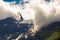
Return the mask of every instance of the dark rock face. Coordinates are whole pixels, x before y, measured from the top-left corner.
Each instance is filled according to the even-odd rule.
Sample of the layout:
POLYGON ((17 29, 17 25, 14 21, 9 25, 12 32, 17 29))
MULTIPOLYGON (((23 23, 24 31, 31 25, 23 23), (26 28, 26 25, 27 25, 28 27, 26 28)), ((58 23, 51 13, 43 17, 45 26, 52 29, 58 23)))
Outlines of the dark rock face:
MULTIPOLYGON (((12 18, 8 18, 4 20, 0 20, 0 40, 9 40, 7 39, 10 35, 12 37, 8 39, 10 40, 15 39, 22 33, 25 34, 27 31, 28 33, 28 29, 31 28, 28 26, 33 26, 33 24, 31 25, 27 23, 22 23, 18 24, 20 23, 16 23, 14 22, 19 22, 12 18)), ((60 22, 55 22, 50 24, 46 26, 48 27, 45 27, 38 31, 35 35, 35 36, 32 37, 30 34, 27 39, 24 38, 26 37, 23 37, 20 39, 19 40, 44 40, 50 36, 50 34, 54 32, 55 30, 56 32, 56 29, 60 28, 60 22)), ((57 39, 59 40, 59 38, 57 39)))
MULTIPOLYGON (((10 35, 12 37, 8 39, 10 40, 15 39, 22 33, 25 34, 27 31, 28 33, 29 26, 33 26, 27 23, 23 23, 19 24, 21 22, 17 23, 15 22, 19 22, 12 18, 7 18, 3 20, 0 20, 0 40, 9 40, 7 39, 10 35)), ((30 39, 28 40, 33 40, 33 37, 28 36, 30 37, 27 39, 25 39, 24 37, 19 40, 26 40, 30 39)))
POLYGON ((8 18, 1 20, 0 21, 0 25, 7 24, 14 23, 16 20, 12 18, 8 17, 10 18, 8 18))
POLYGON ((35 35, 35 37, 39 40, 44 40, 49 37, 52 33, 59 29, 60 29, 60 22, 54 22, 48 25, 46 26, 48 27, 45 27, 38 31, 35 35))

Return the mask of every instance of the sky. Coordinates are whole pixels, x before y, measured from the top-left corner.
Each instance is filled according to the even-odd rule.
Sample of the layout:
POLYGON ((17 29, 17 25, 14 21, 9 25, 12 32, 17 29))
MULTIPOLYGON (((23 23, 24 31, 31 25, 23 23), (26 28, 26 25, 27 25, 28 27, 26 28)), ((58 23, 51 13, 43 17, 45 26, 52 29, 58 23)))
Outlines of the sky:
MULTIPOLYGON (((6 2, 11 2, 15 1, 15 4, 19 4, 20 1, 22 5, 23 4, 24 4, 23 0, 2 0, 6 2)), ((49 2, 51 1, 49 0, 44 0, 49 2)))
POLYGON ((23 4, 23 0, 3 0, 6 2, 11 2, 15 1, 15 4, 19 4, 20 1, 22 5, 23 4))

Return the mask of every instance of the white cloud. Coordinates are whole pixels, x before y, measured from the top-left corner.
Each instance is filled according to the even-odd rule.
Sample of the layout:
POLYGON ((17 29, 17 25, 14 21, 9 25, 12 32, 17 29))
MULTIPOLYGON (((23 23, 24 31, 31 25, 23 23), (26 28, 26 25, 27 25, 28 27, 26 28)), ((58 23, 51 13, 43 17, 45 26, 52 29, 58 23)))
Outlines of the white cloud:
POLYGON ((18 6, 14 6, 16 7, 9 5, 11 4, 7 2, 7 3, 1 0, 0 1, 0 20, 5 19, 8 17, 11 17, 17 20, 20 20, 20 15, 17 13, 20 11, 20 7, 18 6))
POLYGON ((30 20, 34 19, 34 13, 35 13, 32 9, 28 8, 21 10, 21 13, 25 21, 26 20, 30 20))
MULTIPOLYGON (((9 11, 16 12, 20 12, 22 16, 24 19, 24 20, 28 20, 32 19, 33 21, 34 17, 34 13, 33 9, 31 9, 27 7, 28 5, 27 6, 28 3, 23 5, 23 6, 20 4, 15 5, 15 2, 11 2, 11 3, 0 1, 1 3, 0 2, 1 6, 3 3, 3 5, 5 8, 11 10, 9 11), (5 7, 5 5, 6 5, 6 6, 5 7), (25 6, 26 6, 26 7, 25 8, 25 6), (10 8, 8 8, 8 7, 9 7, 10 8), (24 8, 26 9, 23 9, 24 8), (31 11, 31 12, 30 13, 30 11, 31 11)), ((29 2, 31 0, 25 0, 25 2, 28 1, 29 2)))
POLYGON ((42 28, 42 26, 44 26, 50 24, 51 22, 54 22, 54 21, 60 21, 60 1, 59 0, 55 0, 48 3, 48 2, 45 1, 45 0, 29 0, 29 3, 25 5, 25 9, 27 9, 27 11, 24 10, 25 12, 24 13, 28 13, 29 12, 30 13, 30 12, 35 15, 35 18, 34 18, 34 27, 31 28, 31 31, 35 33, 37 31, 42 28), (32 13, 32 10, 33 10, 34 12, 32 13), (32 10, 29 10, 29 9, 32 9, 32 10), (29 10, 29 11, 28 10, 29 10), (27 11, 28 11, 28 12, 27 11))

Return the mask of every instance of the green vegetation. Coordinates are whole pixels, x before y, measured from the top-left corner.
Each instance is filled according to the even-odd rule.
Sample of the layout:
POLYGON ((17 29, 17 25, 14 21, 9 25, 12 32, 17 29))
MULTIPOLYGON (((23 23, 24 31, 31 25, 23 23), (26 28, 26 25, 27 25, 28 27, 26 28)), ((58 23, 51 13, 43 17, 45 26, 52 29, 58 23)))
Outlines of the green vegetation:
POLYGON ((59 32, 60 28, 57 29, 57 30, 50 35, 47 39, 48 40, 58 40, 58 39, 60 36, 60 30, 59 32))

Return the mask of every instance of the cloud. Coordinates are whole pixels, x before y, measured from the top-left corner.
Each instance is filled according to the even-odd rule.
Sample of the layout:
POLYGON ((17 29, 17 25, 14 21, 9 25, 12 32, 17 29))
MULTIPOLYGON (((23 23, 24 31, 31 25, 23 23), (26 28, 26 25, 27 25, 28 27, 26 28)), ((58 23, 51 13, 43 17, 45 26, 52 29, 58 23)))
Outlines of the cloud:
POLYGON ((16 5, 15 6, 11 6, 11 4, 7 2, 7 3, 1 0, 0 1, 0 20, 5 19, 8 17, 11 17, 17 20, 18 20, 22 19, 20 18, 20 14, 17 13, 20 11, 20 7, 16 5))
POLYGON ((50 2, 48 2, 44 0, 28 0, 29 2, 29 3, 24 5, 25 8, 24 10, 25 12, 24 13, 30 13, 31 12, 32 14, 34 14, 34 27, 31 28, 29 31, 31 30, 31 31, 33 33, 33 32, 36 33, 36 31, 39 31, 41 28, 43 28, 43 26, 49 25, 47 25, 55 21, 60 21, 60 0, 50 0, 50 2), (27 11, 25 11, 25 9, 27 9, 27 11), (32 9, 31 11, 30 9, 32 9), (29 12, 28 12, 29 9, 29 12), (32 10, 33 10, 33 11, 32 10), (34 12, 33 12, 34 11, 34 12))

